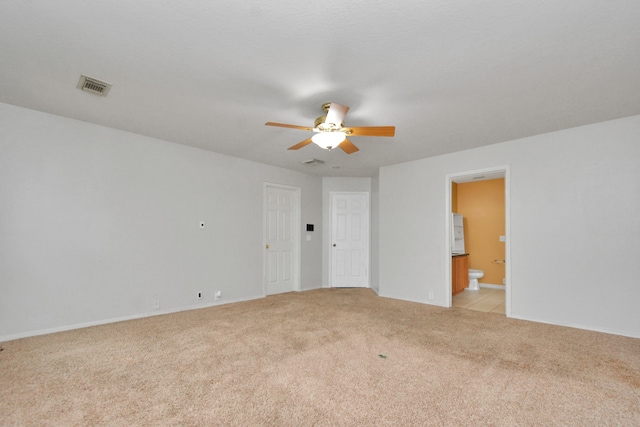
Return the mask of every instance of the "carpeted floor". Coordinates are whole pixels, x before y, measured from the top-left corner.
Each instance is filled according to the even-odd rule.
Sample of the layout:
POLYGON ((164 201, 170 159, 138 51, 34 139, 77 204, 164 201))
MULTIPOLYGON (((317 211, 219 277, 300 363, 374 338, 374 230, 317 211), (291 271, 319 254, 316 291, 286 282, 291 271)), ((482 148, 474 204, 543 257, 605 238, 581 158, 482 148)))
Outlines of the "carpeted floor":
POLYGON ((499 315, 455 308, 447 309, 381 298, 368 289, 324 289, 273 296, 256 300, 6 342, 0 354, 0 425, 66 426, 71 425, 139 426, 158 425, 276 425, 280 426, 467 425, 525 426, 534 425, 640 425, 640 340, 618 336, 509 319, 499 315))

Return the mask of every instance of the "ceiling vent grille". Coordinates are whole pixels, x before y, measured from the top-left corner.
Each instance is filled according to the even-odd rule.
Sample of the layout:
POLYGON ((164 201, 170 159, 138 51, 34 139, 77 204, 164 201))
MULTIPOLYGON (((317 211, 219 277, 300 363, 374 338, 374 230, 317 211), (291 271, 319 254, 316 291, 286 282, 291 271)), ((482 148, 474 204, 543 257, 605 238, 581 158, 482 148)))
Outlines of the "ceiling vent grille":
POLYGON ((325 161, 313 158, 308 160, 302 161, 303 164, 313 165, 314 164, 324 164, 325 162, 325 161))
POLYGON ((85 75, 81 75, 77 85, 77 88, 87 92, 95 94, 103 97, 107 95, 111 87, 111 84, 85 75))

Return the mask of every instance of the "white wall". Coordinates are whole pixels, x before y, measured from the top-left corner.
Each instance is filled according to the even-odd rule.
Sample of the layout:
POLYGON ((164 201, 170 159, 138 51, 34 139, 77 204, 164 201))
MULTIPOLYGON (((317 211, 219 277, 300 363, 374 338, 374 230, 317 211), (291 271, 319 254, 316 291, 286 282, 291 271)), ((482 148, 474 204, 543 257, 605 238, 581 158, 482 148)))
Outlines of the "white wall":
POLYGON ((322 237, 324 242, 324 246, 322 264, 322 283, 324 287, 329 287, 329 277, 331 250, 331 231, 330 227, 331 219, 331 201, 330 196, 331 192, 362 192, 371 193, 371 178, 365 177, 324 177, 322 180, 322 194, 323 206, 322 237))
POLYGON ((446 174, 510 165, 511 189, 511 225, 510 232, 511 254, 511 316, 518 318, 640 337, 640 289, 635 261, 640 255, 640 115, 537 136, 432 158, 380 168, 380 296, 445 305, 447 288, 446 277, 446 174), (435 292, 434 302, 427 299, 429 292, 435 292))
POLYGON ((370 271, 371 288, 377 293, 379 294, 379 175, 371 178, 371 251, 370 256, 371 260, 370 271))
MULTIPOLYGON (((0 273, 0 341, 79 326, 215 304, 213 291, 221 290, 223 298, 219 303, 263 297, 263 182, 301 187, 301 223, 320 223, 322 219, 322 182, 319 178, 146 137, 0 103, 0 273), (155 299, 160 299, 161 310, 154 310, 155 299), (198 291, 205 293, 202 301, 195 298, 198 291), (199 221, 205 221, 206 229, 199 229, 199 221)), ((321 239, 308 242, 301 241, 301 289, 321 287, 321 239)))

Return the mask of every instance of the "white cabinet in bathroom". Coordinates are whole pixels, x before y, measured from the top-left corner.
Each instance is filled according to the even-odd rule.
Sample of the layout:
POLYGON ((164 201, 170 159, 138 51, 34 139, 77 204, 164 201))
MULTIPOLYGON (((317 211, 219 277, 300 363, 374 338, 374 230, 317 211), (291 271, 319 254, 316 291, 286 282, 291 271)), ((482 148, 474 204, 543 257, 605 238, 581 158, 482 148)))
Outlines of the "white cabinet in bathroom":
POLYGON ((452 213, 451 222, 451 250, 452 254, 461 254, 465 252, 464 230, 463 221, 463 216, 456 213, 452 213))

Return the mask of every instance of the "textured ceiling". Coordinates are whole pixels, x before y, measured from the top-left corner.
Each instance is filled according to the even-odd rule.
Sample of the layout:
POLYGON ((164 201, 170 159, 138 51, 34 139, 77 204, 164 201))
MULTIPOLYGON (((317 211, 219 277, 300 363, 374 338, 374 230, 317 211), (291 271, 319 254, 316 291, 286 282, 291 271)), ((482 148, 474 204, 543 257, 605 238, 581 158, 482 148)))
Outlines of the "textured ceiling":
POLYGON ((3 0, 0 4, 0 101, 273 165, 325 176, 374 176, 380 166, 456 151, 640 113, 640 0, 466 0, 366 0, 310 2, 305 1, 139 0, 3 0), (308 126, 321 114, 320 105, 331 100, 352 107, 344 123, 353 126, 396 125, 395 138, 355 137, 351 140, 362 150, 349 156, 340 150, 324 151, 313 144, 295 152, 285 149, 310 136, 304 131, 263 126, 267 120, 308 126), (114 85, 106 99, 75 89, 80 73, 109 81, 114 85), (326 161, 325 165, 302 165, 310 157, 326 161))

